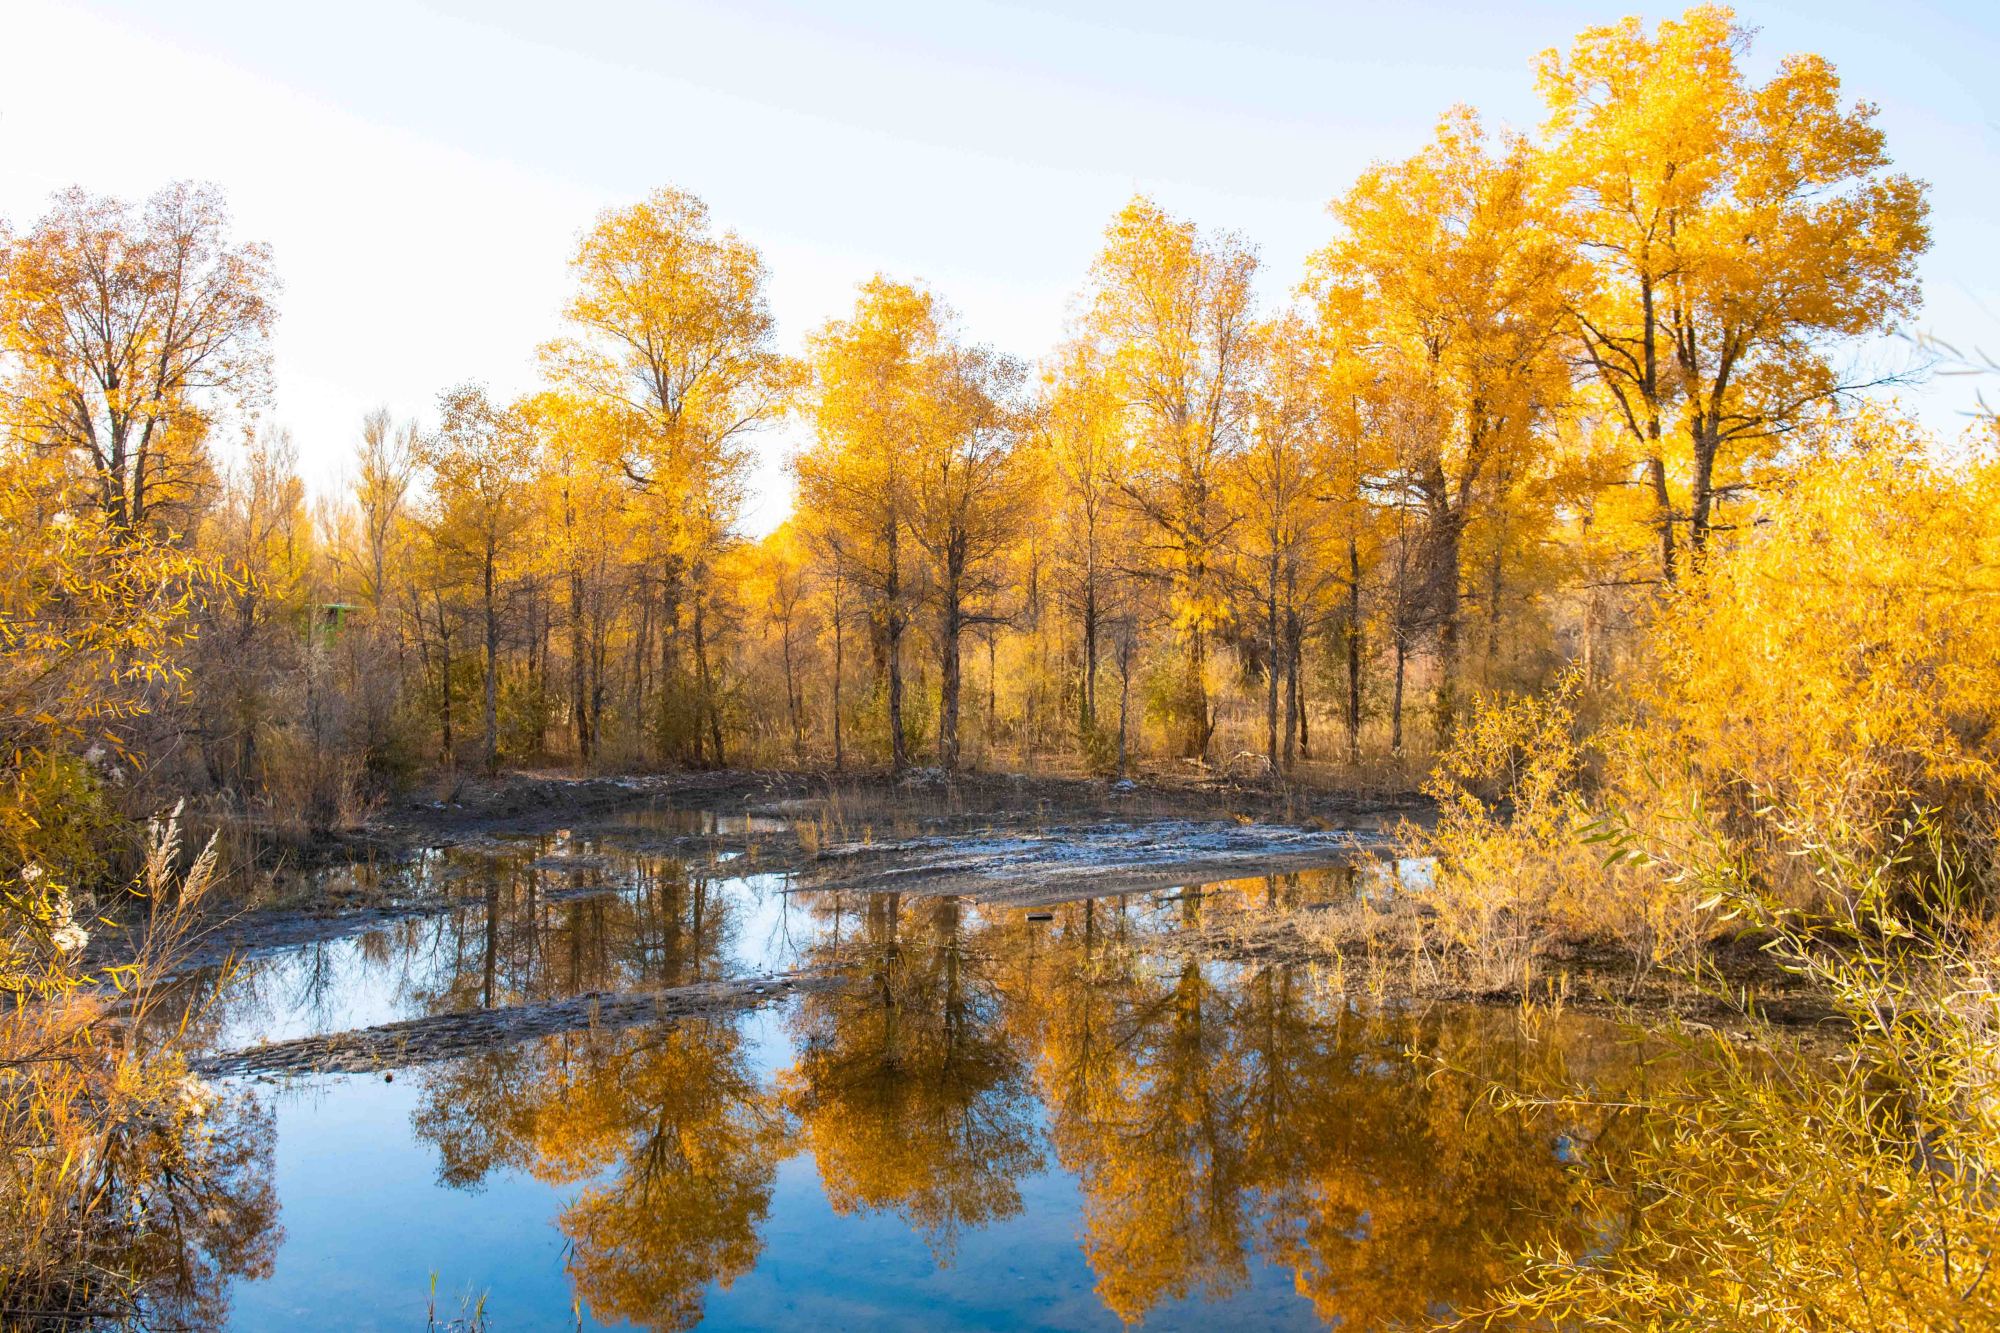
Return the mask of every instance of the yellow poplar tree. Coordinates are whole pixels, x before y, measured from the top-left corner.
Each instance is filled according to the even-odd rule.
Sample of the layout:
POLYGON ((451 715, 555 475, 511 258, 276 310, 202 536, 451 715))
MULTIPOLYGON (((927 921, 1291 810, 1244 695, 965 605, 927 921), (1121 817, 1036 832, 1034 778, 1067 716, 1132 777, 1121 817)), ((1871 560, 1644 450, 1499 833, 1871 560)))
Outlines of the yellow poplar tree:
POLYGON ((1105 367, 1090 345, 1074 341, 1064 346, 1044 371, 1034 437, 1046 468, 1048 490, 1046 512, 1051 541, 1066 596, 1077 619, 1082 654, 1078 703, 1080 731, 1087 745, 1096 742, 1098 731, 1097 679, 1107 617, 1117 609, 1116 567, 1121 553, 1120 515, 1116 512, 1117 480, 1123 469, 1123 414, 1105 367))
POLYGON ((1261 333, 1266 374, 1253 393, 1247 445, 1231 475, 1230 507, 1241 516, 1234 545, 1243 569, 1239 578, 1262 632, 1265 682, 1265 759, 1273 774, 1289 767, 1296 755, 1301 720, 1300 659, 1306 623, 1323 601, 1327 588, 1340 577, 1322 548, 1336 510, 1329 504, 1330 441, 1320 339, 1306 319, 1293 313, 1268 324, 1261 333), (1281 683, 1285 702, 1281 742, 1280 709, 1281 683))
MULTIPOLYGON (((706 204, 691 194, 665 187, 636 204, 601 214, 570 262, 577 289, 564 311, 576 332, 545 347, 545 360, 559 383, 624 408, 638 419, 621 466, 633 483, 644 490, 664 531, 664 584, 670 600, 684 582, 697 688, 696 754, 705 730, 713 763, 722 763, 721 713, 711 660, 712 568, 729 539, 742 499, 749 436, 781 413, 790 381, 790 368, 777 351, 765 290, 768 275, 759 252, 733 232, 715 233, 706 204)), ((678 623, 682 607, 673 607, 669 628, 678 623)))
POLYGON ((527 503, 534 462, 534 437, 519 413, 496 407, 480 385, 465 384, 446 391, 440 398, 441 425, 421 446, 431 480, 430 534, 443 559, 442 576, 477 585, 483 625, 482 762, 489 773, 498 769, 497 718, 498 666, 503 568, 515 555, 532 516, 527 503))
POLYGON ((257 402, 268 386, 268 348, 277 286, 268 246, 230 242, 225 201, 213 186, 179 182, 160 190, 141 208, 72 188, 58 195, 50 212, 32 230, 0 249, 0 349, 8 372, 0 378, 0 407, 23 441, 77 461, 91 480, 98 502, 116 527, 136 530, 156 520, 162 504, 186 504, 208 473, 201 446, 215 417, 230 406, 257 402))
POLYGON ((909 485, 922 427, 926 367, 946 340, 937 298, 916 287, 878 275, 863 285, 852 317, 829 322, 809 340, 810 387, 805 405, 816 439, 794 461, 800 511, 823 545, 837 547, 843 563, 866 598, 882 649, 891 763, 899 771, 909 763, 903 724, 903 641, 911 620, 909 529, 914 517, 909 485))
POLYGON ((913 539, 928 558, 940 669, 938 761, 949 772, 959 765, 963 632, 970 626, 999 623, 1004 557, 1026 517, 1028 474, 1015 451, 1022 416, 1019 400, 1022 367, 988 349, 948 342, 924 368, 910 476, 910 528, 913 539))
POLYGON ((1553 352, 1568 255, 1534 226, 1528 148, 1518 140, 1503 141, 1495 153, 1474 112, 1460 107, 1444 117, 1431 145, 1405 162, 1373 166, 1332 209, 1343 233, 1310 261, 1316 282, 1329 293, 1346 289, 1360 311, 1373 359, 1398 381, 1408 448, 1396 471, 1403 502, 1423 514, 1422 605, 1438 649, 1438 733, 1448 737, 1456 713, 1465 533, 1483 491, 1537 445, 1534 427, 1564 386, 1553 352))
POLYGON ((1663 577, 1677 576, 1675 526, 1684 524, 1697 558, 1715 525, 1715 508, 1808 408, 1846 389, 1830 355, 1845 340, 1888 331, 1915 311, 1920 297, 1915 261, 1929 245, 1925 187, 1893 170, 1872 103, 1843 104, 1832 64, 1817 55, 1787 56, 1767 83, 1754 85, 1740 68, 1752 36, 1725 7, 1703 6, 1648 31, 1637 17, 1584 32, 1566 56, 1551 49, 1538 61, 1547 146, 1539 161, 1551 225, 1585 259, 1588 274, 1566 312, 1576 350, 1630 433, 1654 499, 1663 577), (1679 492, 1669 479, 1670 461, 1681 469, 1679 492))
POLYGON ((1112 221, 1091 275, 1079 332, 1101 356, 1124 414, 1128 448, 1119 482, 1121 496, 1143 519, 1150 568, 1168 585, 1171 620, 1184 648, 1180 746, 1187 756, 1206 756, 1212 732, 1206 676, 1209 637, 1228 617, 1222 558, 1232 519, 1223 502, 1224 473, 1243 442, 1247 394, 1255 374, 1254 299, 1255 250, 1237 234, 1201 233, 1193 223, 1172 217, 1147 198, 1135 197, 1112 221))
POLYGON ((630 418, 600 401, 560 392, 537 393, 518 406, 524 427, 536 441, 534 486, 540 532, 538 550, 563 588, 569 659, 569 709, 578 758, 588 765, 598 747, 602 710, 608 583, 619 556, 628 492, 619 464, 628 446, 630 418))

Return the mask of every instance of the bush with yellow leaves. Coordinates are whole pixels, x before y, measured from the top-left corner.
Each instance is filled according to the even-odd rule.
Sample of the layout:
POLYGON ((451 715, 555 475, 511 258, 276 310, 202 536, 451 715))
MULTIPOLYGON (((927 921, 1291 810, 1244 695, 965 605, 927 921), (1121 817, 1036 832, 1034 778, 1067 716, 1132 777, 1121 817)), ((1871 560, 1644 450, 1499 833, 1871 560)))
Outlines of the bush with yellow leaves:
POLYGON ((1636 973, 1663 962, 1685 962, 1702 941, 1702 915, 1679 890, 1642 865, 1603 866, 1589 844, 1601 818, 1587 782, 1599 741, 1580 738, 1574 705, 1580 686, 1572 675, 1546 696, 1483 699, 1424 785, 1440 812, 1432 829, 1404 828, 1402 850, 1409 856, 1432 856, 1436 866, 1423 901, 1431 910, 1423 942, 1482 989, 1527 992, 1544 949, 1559 941, 1595 940, 1620 945, 1631 953, 1636 973))
POLYGON ((37 864, 25 867, 3 886, 8 928, 0 965, 0 1252, 0 1305, 8 1327, 53 1328, 103 1321, 149 1326, 214 1327, 223 1319, 229 1277, 267 1273, 276 1240, 276 1200, 270 1183, 272 1130, 268 1114, 245 1093, 218 1091, 191 1071, 184 1056, 187 1015, 166 983, 185 957, 216 867, 213 843, 177 877, 178 833, 171 821, 152 830, 143 872, 133 888, 149 909, 129 961, 109 968, 87 967, 89 931, 73 914, 67 889, 37 864))
MULTIPOLYGON (((2000 1030, 2000 956, 1945 827, 1926 814, 1901 827, 1884 852, 1857 852, 1841 829, 1831 838, 1803 821, 1815 812, 1764 807, 1775 834, 1794 846, 1819 908, 1796 908, 1764 887, 1754 863, 1694 813, 1681 843, 1621 826, 1615 858, 1652 865, 1726 919, 1756 929, 1772 957, 1823 995, 1843 1034, 1833 1049, 1756 1019, 1735 1041, 1709 1029, 1679 1028, 1666 1035, 1678 1049, 1677 1077, 1618 1102, 1638 1124, 1620 1143, 1578 1149, 1579 1209, 1596 1230, 1588 1249, 1545 1246, 1494 1302, 1452 1320, 1456 1327, 1718 1330, 1980 1329, 2000 1326, 2000 1030), (1923 880, 1922 910, 1903 907, 1912 876, 1923 880)), ((1502 1089, 1501 1103, 1563 1108, 1580 1118, 1605 1110, 1602 1089, 1502 1089)))
POLYGON ((2000 804, 2000 460, 1941 461, 1895 422, 1873 416, 1857 423, 1761 505, 1753 531, 1662 603, 1651 631, 1650 670, 1631 684, 1636 710, 1629 748, 1659 768, 1681 767, 1693 778, 1725 830, 1761 843, 1760 872, 1797 893, 1826 890, 1771 834, 1775 826, 1757 813, 1774 803, 1818 827, 1842 827, 1859 850, 1882 854, 1920 810, 1938 824, 1941 837, 1968 852, 1983 888, 2000 804))
MULTIPOLYGON (((1963 1329, 2000 1327, 2000 932, 1996 927, 1994 833, 2000 797, 2000 467, 1988 457, 1941 463, 1882 420, 1862 420, 1763 501, 1754 527, 1661 599, 1638 676, 1622 684, 1612 724, 1579 742, 1567 694, 1488 704, 1440 769, 1437 901, 1445 936, 1513 963, 1492 941, 1541 931, 1680 936, 1744 930, 1835 1020, 1803 1038, 1771 1025, 1748 1004, 1735 1039, 1692 1027, 1671 1029, 1677 1076, 1664 1087, 1617 1095, 1640 1125, 1635 1138, 1578 1151, 1589 1246, 1544 1248, 1493 1304, 1451 1317, 1457 1326, 1635 1329, 1963 1329)), ((1498 1089, 1500 1100, 1602 1111, 1605 1089, 1498 1089)), ((1658 1040, 1660 1019, 1650 1016, 1634 1028, 1658 1040)))

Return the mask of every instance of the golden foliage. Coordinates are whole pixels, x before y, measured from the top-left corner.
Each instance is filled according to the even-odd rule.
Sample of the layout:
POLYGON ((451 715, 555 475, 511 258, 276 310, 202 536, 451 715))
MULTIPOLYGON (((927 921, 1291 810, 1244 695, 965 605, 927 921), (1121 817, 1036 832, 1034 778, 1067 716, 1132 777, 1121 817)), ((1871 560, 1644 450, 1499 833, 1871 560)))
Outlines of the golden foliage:
POLYGON ((137 940, 132 962, 110 969, 123 1012, 120 1022, 105 1022, 111 999, 81 962, 88 934, 69 917, 66 894, 37 865, 23 869, 7 897, 9 933, 4 961, 7 1014, 0 1035, 0 1238, 10 1258, 0 1269, 0 1298, 12 1318, 42 1317, 59 1324, 84 1313, 139 1323, 215 1325, 226 1316, 229 1279, 267 1275, 277 1240, 269 1115, 246 1091, 213 1088, 190 1072, 164 984, 184 958, 216 867, 213 843, 176 879, 177 830, 171 822, 153 831, 144 871, 134 889, 156 908, 137 940), (35 895, 54 913, 54 927, 32 942, 19 932, 23 895, 35 895))
POLYGON ((1549 50, 1539 60, 1539 86, 1549 112, 1540 167, 1549 227, 1577 251, 1586 272, 1569 311, 1578 348, 1628 431, 1654 494, 1664 576, 1676 576, 1675 530, 1683 524, 1694 552, 1704 548, 1728 489, 1768 458, 1787 429, 1841 385, 1828 352, 1842 339, 1890 330, 1918 305, 1916 261, 1929 243, 1925 187, 1892 167, 1872 103, 1841 106, 1838 75, 1822 56, 1788 55, 1768 83, 1752 86, 1741 67, 1752 35, 1727 8, 1701 5, 1649 32, 1637 17, 1582 33, 1568 56, 1549 50))
POLYGON ((1936 810, 1958 836, 1989 846, 2000 787, 2000 654, 2000 466, 1989 456, 1960 467, 1939 462, 1903 422, 1871 416, 1855 427, 1825 426, 1825 452, 1775 488, 1754 529, 1664 606, 1652 629, 1657 670, 1635 685, 1655 753, 1671 752, 1696 772, 1717 808, 1745 815, 1774 801, 1823 828, 1843 827, 1863 844, 1877 846, 1920 809, 1936 810))
POLYGON ((142 209, 73 188, 58 195, 49 214, 0 253, 0 354, 5 357, 0 406, 22 444, 77 464, 104 516, 119 530, 145 528, 178 506, 184 513, 205 473, 203 450, 210 427, 229 406, 258 401, 268 372, 265 340, 275 319, 276 283, 267 246, 229 244, 224 199, 216 187, 180 181, 154 194, 142 209))

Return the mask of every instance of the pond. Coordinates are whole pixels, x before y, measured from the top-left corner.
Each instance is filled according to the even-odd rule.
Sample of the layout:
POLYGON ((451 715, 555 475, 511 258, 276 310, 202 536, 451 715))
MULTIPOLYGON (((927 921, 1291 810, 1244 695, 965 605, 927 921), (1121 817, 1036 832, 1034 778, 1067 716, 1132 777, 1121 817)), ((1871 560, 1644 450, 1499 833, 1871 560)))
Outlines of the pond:
POLYGON ((1352 849, 1278 871, 1045 902, 870 888, 882 875, 824 878, 759 868, 755 842, 784 821, 652 811, 581 830, 431 852, 383 871, 450 904, 252 955, 199 1020, 209 1049, 266 1053, 217 1067, 248 1157, 272 1200, 257 1234, 207 1261, 220 1272, 207 1314, 238 1328, 405 1328, 480 1300, 491 1328, 927 1328, 1374 1328, 1474 1305, 1532 1240, 1581 1226, 1568 1208, 1574 1146, 1601 1128, 1493 1109, 1490 1086, 1628 1078, 1634 1057, 1605 1025, 1574 1016, 1526 1021, 1516 1008, 1370 1001, 1307 962, 1188 947, 1189 929, 1351 898, 1377 882, 1352 849), (401 1054, 364 1073, 294 1073, 271 1054, 389 1023, 401 1054), (661 1020, 620 1008, 614 997, 736 985, 723 1002, 661 1020), (523 1025, 456 1041, 462 1019, 526 1014, 523 1025), (696 859, 662 835, 730 841, 722 860, 696 859))

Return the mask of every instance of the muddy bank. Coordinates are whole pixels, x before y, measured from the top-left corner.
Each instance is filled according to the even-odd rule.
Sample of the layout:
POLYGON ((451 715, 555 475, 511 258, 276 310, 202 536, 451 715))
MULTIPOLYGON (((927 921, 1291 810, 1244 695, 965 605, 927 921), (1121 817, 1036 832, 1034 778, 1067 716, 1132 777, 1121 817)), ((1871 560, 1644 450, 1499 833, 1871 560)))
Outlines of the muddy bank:
POLYGON ((657 991, 589 993, 550 1001, 434 1015, 324 1035, 263 1043, 190 1061, 197 1072, 209 1077, 280 1076, 391 1071, 474 1055, 534 1039, 587 1030, 604 1031, 688 1018, 731 1015, 808 991, 825 990, 841 984, 837 976, 777 975, 712 981, 657 991))
POLYGON ((814 785, 810 775, 742 770, 711 771, 580 777, 527 771, 507 772, 491 778, 467 775, 436 782, 390 806, 375 822, 389 832, 438 833, 469 837, 541 831, 650 801, 669 801, 693 809, 807 795, 814 785))
POLYGON ((375 821, 379 834, 442 832, 467 837, 541 831, 648 802, 664 802, 690 809, 729 808, 783 814, 825 814, 839 821, 981 817, 1030 818, 1103 816, 1214 819, 1238 816, 1331 826, 1408 817, 1425 821, 1434 807, 1419 794, 1370 794, 1244 783, 1220 777, 1149 777, 1125 780, 969 772, 949 777, 936 770, 915 770, 905 775, 778 771, 721 770, 597 777, 513 771, 494 778, 464 777, 396 803, 375 821))
MULTIPOLYGON (((247 903, 219 908, 187 963, 197 965, 361 933, 395 921, 456 910, 466 904, 447 877, 414 873, 412 866, 442 851, 504 854, 524 839, 560 833, 613 842, 622 851, 676 858, 699 868, 742 857, 746 866, 794 874, 807 886, 960 894, 997 902, 1056 902, 1090 893, 1134 892, 1207 878, 1307 867, 1383 845, 1385 832, 1401 820, 1426 821, 1432 808, 1423 800, 1270 789, 1211 779, 1128 781, 992 774, 943 775, 920 769, 903 778, 734 770, 583 778, 525 771, 461 780, 383 811, 364 829, 337 837, 263 881, 247 903), (740 825, 691 832, 664 826, 674 812, 722 814, 740 825)), ((547 900, 616 892, 617 883, 551 886, 547 900)), ((565 880, 591 868, 587 854, 537 863, 565 880)), ((124 943, 108 930, 96 945, 104 963, 116 961, 124 943)))
POLYGON ((1002 832, 943 833, 885 842, 845 842, 820 849, 794 876, 795 891, 853 890, 961 896, 983 905, 1039 906, 1101 896, 1147 892, 1190 884, 1327 867, 1390 850, 1390 836, 1379 829, 1324 830, 1283 825, 1178 819, 1149 819, 1126 822, 1106 821, 1002 832))

